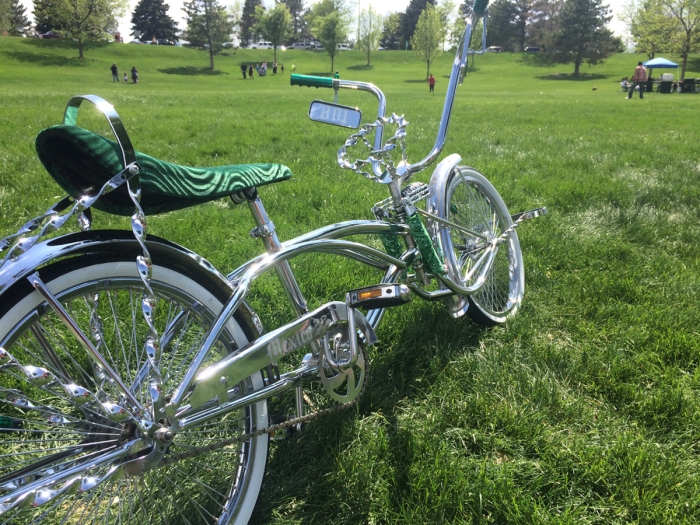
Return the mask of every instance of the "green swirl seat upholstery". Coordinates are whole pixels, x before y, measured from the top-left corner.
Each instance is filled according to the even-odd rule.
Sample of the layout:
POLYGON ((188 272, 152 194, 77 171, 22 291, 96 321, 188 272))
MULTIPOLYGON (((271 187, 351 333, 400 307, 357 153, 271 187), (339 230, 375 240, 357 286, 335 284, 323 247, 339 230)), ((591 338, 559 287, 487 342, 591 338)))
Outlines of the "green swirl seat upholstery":
MULTIPOLYGON (((224 197, 238 191, 261 186, 291 178, 290 168, 280 164, 247 164, 202 168, 192 168, 169 163, 136 151, 136 159, 141 171, 141 205, 147 216, 189 207, 224 197)), ((117 143, 80 127, 68 125, 58 125, 42 130, 36 138, 36 149, 40 160, 49 173, 63 189, 75 198, 96 193, 107 181, 122 170, 121 152, 117 143)), ((93 207, 112 214, 130 216, 135 211, 125 184, 115 190, 100 197, 93 207)))

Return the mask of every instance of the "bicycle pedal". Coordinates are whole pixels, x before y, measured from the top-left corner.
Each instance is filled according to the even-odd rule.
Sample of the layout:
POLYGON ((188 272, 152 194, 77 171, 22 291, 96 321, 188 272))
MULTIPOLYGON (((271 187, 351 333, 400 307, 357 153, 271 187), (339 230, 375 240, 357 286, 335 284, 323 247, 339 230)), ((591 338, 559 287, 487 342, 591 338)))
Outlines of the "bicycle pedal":
POLYGON ((526 220, 530 220, 547 214, 548 212, 547 207, 543 207, 535 209, 510 215, 513 222, 522 222, 526 220))
POLYGON ((347 298, 348 307, 356 308, 360 307, 368 309, 386 308, 405 304, 411 300, 410 290, 407 286, 400 284, 381 284, 348 291, 347 298))

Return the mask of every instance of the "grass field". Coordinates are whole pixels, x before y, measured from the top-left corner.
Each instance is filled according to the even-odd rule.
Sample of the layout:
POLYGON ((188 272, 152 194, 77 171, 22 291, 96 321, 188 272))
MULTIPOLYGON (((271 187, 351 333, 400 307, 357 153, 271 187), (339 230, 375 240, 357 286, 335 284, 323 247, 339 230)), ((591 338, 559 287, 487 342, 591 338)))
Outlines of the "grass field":
MULTIPOLYGON (((506 325, 486 330, 465 319, 451 320, 440 303, 419 302, 389 312, 378 333, 380 342, 370 349, 372 383, 355 413, 337 414, 310 425, 305 433, 274 446, 255 516, 256 523, 395 523, 692 524, 700 522, 700 257, 699 201, 700 195, 700 95, 656 94, 625 100, 618 83, 644 56, 616 55, 576 80, 568 76, 574 66, 539 67, 520 54, 480 55, 459 91, 444 153, 456 153, 491 180, 512 212, 547 205, 550 215, 519 227, 527 284, 522 310, 506 325)), ((82 63, 72 43, 0 37, 0 227, 7 234, 47 208, 63 193, 44 171, 34 152, 33 139, 42 128, 59 123, 71 95, 94 93, 113 103, 138 150, 169 161, 196 166, 275 161, 290 165, 294 178, 259 192, 283 240, 328 223, 371 216, 370 205, 386 197, 382 187, 336 167, 335 156, 346 135, 342 129, 309 122, 305 113, 312 98, 332 99, 332 91, 289 87, 291 64, 302 74, 327 73, 331 60, 323 53, 296 51, 280 53, 286 74, 243 81, 239 62, 272 60, 272 51, 241 51, 216 58, 216 72, 207 71, 207 54, 184 48, 107 44, 89 47, 82 63), (141 76, 137 85, 112 82, 109 67, 115 61, 123 74, 136 65, 141 76)), ((428 93, 424 67, 411 52, 377 52, 369 69, 360 53, 349 50, 335 59, 342 78, 370 81, 385 90, 389 111, 407 115, 409 159, 414 162, 426 155, 433 144, 452 57, 447 52, 432 69, 437 79, 435 96, 428 93)), ((223 201, 149 219, 150 231, 200 252, 225 273, 262 250, 247 234, 253 226, 247 212, 223 201)), ((310 256, 294 265, 303 288, 314 305, 378 278, 350 262, 310 256)), ((268 325, 290 317, 280 306, 282 293, 271 279, 257 285, 253 303, 268 325)), ((341 92, 340 103, 361 106, 368 121, 376 109, 370 96, 341 92)), ((124 220, 97 213, 94 227, 128 227, 124 220)), ((86 109, 81 125, 106 132, 106 124, 86 109)), ((692 56, 686 77, 700 77, 700 56, 692 56)), ((429 171, 415 177, 427 183, 429 171)))

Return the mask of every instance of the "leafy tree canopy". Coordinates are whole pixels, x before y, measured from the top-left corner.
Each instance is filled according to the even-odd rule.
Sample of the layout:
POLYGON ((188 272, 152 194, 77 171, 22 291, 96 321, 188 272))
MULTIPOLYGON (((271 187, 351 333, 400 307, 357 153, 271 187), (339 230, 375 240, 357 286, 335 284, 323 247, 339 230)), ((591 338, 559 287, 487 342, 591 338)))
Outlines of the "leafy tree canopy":
POLYGON ((186 14, 187 28, 184 35, 185 39, 189 41, 196 46, 206 47, 209 51, 210 69, 214 70, 214 56, 221 52, 223 43, 229 41, 233 28, 233 19, 227 12, 224 6, 220 5, 217 0, 193 0, 185 3, 183 9, 186 14))
POLYGON ((404 14, 402 21, 402 39, 401 48, 403 49, 407 42, 412 45, 411 41, 417 25, 419 18, 426 8, 427 5, 436 6, 436 0, 411 0, 404 14))
POLYGON ((257 6, 257 13, 256 17, 258 21, 255 26, 255 31, 261 34, 272 43, 274 52, 274 59, 276 62, 276 55, 277 47, 285 42, 292 33, 291 23, 292 18, 288 8, 285 4, 276 4, 273 8, 267 11, 261 6, 257 6))
POLYGON ((431 64, 442 51, 442 45, 445 39, 445 27, 441 19, 440 10, 429 3, 419 17, 411 42, 411 46, 416 53, 427 65, 426 79, 429 77, 431 64))
POLYGON ((335 64, 335 57, 338 53, 338 45, 346 41, 348 37, 348 13, 337 0, 322 0, 311 9, 311 33, 321 44, 331 58, 331 71, 333 71, 335 64))
POLYGON ((41 5, 41 11, 38 15, 35 6, 35 16, 41 17, 52 25, 52 29, 57 30, 65 37, 75 40, 78 44, 79 58, 84 59, 84 45, 87 41, 103 39, 108 33, 114 33, 117 27, 117 20, 126 11, 126 0, 52 0, 41 5))
POLYGON ((135 9, 131 19, 132 27, 132 35, 136 35, 138 31, 140 40, 149 40, 154 37, 160 39, 177 40, 177 25, 173 18, 168 15, 169 5, 164 3, 164 0, 140 0, 135 9))
POLYGON ((601 0, 565 0, 556 18, 556 28, 548 38, 548 49, 547 58, 553 62, 562 63, 574 63, 574 76, 579 76, 581 64, 586 63, 593 65, 598 63, 608 56, 618 51, 621 43, 605 25, 611 20, 608 7, 603 5, 601 0))
POLYGON ((240 43, 242 47, 247 47, 257 39, 254 29, 257 19, 256 8, 262 6, 261 0, 245 0, 243 10, 239 27, 240 31, 240 43))
POLYGON ((10 36, 19 36, 26 35, 29 31, 31 24, 26 15, 26 8, 21 4, 19 0, 0 0, 0 34, 6 34, 10 36))
POLYGON ((371 7, 362 11, 360 17, 359 22, 357 48, 361 50, 367 59, 367 67, 370 63, 371 53, 378 50, 382 34, 382 26, 383 18, 371 7))
POLYGON ((395 50, 402 49, 402 34, 401 30, 404 13, 391 13, 385 17, 382 32, 381 45, 386 49, 395 50))

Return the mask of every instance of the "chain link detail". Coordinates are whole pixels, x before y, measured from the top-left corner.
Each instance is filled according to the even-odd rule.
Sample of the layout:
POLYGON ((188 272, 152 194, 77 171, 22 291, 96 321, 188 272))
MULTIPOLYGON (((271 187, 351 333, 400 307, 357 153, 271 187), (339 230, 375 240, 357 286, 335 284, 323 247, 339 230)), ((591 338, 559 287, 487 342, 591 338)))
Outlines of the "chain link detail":
POLYGON ((299 424, 306 423, 326 415, 351 408, 357 404, 363 396, 367 387, 369 376, 369 363, 365 357, 365 379, 362 387, 359 393, 353 400, 295 418, 254 431, 246 433, 184 453, 165 456, 158 464, 164 466, 181 460, 190 459, 205 453, 223 448, 232 444, 246 441, 264 434, 271 434, 294 426, 299 424))

